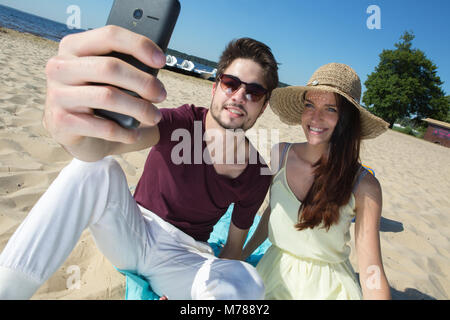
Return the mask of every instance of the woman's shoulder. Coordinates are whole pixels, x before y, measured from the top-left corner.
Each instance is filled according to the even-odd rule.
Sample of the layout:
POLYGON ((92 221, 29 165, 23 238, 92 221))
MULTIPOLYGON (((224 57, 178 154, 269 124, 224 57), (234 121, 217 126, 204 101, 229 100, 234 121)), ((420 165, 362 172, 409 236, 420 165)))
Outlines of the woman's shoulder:
POLYGON ((286 153, 291 143, 287 142, 281 142, 273 145, 271 149, 270 161, 272 170, 276 170, 273 172, 278 172, 280 169, 286 153))
POLYGON ((271 151, 271 158, 273 158, 277 155, 280 159, 283 155, 285 155, 288 149, 297 148, 301 145, 305 144, 303 143, 295 143, 285 142, 281 142, 273 145, 271 151))
POLYGON ((382 191, 380 182, 376 177, 365 169, 366 171, 364 175, 360 180, 354 191, 354 195, 357 202, 362 200, 367 196, 376 201, 381 201, 381 195, 382 191))
POLYGON ((299 149, 303 148, 303 146, 307 143, 302 142, 302 143, 281 142, 277 143, 272 146, 272 153, 276 153, 276 154, 280 155, 290 147, 290 148, 299 149))

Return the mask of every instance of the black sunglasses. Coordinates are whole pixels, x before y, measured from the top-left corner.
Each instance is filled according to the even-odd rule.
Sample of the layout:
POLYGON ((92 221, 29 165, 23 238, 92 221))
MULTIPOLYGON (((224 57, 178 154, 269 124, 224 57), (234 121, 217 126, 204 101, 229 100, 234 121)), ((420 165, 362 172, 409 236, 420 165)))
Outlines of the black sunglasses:
POLYGON ((238 78, 234 76, 226 74, 222 74, 219 78, 221 86, 221 88, 225 91, 227 95, 231 95, 235 93, 241 86, 243 83, 245 86, 246 98, 253 102, 258 102, 263 96, 267 94, 268 90, 262 86, 258 84, 254 83, 247 83, 242 81, 238 78))

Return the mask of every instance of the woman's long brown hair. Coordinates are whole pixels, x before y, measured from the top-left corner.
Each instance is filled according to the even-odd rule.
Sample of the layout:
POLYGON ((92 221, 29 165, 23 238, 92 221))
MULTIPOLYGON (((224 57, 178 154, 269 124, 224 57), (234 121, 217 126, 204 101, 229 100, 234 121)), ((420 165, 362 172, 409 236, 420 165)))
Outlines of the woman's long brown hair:
POLYGON ((339 118, 329 143, 329 152, 325 154, 313 165, 314 169, 314 181, 299 209, 298 215, 299 220, 295 227, 299 230, 316 227, 323 223, 323 227, 328 231, 331 226, 339 221, 339 208, 349 202, 351 195, 355 178, 360 166, 360 161, 359 157, 361 136, 361 126, 358 109, 354 106, 345 98, 338 94, 335 94, 338 108, 339 118))

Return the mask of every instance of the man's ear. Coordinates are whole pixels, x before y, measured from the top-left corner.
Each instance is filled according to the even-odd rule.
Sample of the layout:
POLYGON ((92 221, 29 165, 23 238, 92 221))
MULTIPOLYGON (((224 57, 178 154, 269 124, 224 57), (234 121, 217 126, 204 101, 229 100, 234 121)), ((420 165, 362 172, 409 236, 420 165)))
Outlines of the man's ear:
POLYGON ((211 92, 212 96, 214 96, 217 85, 217 82, 214 82, 212 87, 212 91, 211 92))
POLYGON ((267 99, 267 100, 262 107, 261 111, 259 115, 260 116, 261 116, 269 104, 269 99, 267 99))

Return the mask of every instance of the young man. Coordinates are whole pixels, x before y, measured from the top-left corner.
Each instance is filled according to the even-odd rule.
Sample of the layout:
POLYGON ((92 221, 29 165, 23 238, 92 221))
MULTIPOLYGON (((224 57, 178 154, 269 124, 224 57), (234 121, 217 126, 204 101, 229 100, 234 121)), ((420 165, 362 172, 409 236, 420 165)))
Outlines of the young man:
POLYGON ((28 299, 62 264, 75 246, 83 230, 88 227, 98 247, 116 268, 137 273, 147 278, 155 292, 171 299, 259 299, 264 297, 264 287, 254 268, 239 260, 247 233, 256 213, 264 199, 270 183, 270 175, 262 175, 261 170, 267 165, 248 161, 254 149, 246 139, 240 139, 239 145, 226 139, 229 132, 242 132, 252 127, 267 105, 271 92, 278 85, 277 64, 269 48, 260 42, 246 38, 231 42, 221 57, 209 109, 186 105, 173 109, 158 109, 150 103, 164 100, 166 93, 159 80, 117 59, 101 55, 114 51, 130 54, 152 67, 159 68, 164 65, 164 55, 150 40, 119 27, 108 26, 63 38, 57 55, 47 63, 48 91, 43 123, 52 136, 75 158, 58 176, 11 238, 0 256, 0 298, 28 299), (130 194, 124 173, 111 155, 144 149, 152 146, 134 197, 130 194), (227 242, 218 259, 206 242, 214 226, 231 203, 235 203, 227 242), (92 108, 101 108, 133 116, 143 124, 136 130, 126 130, 111 121, 95 117, 92 108), (143 99, 135 98, 119 90, 116 86, 137 92, 143 99), (191 139, 180 142, 176 136, 186 132, 191 139), (89 83, 104 83, 109 85, 95 87, 89 83), (233 162, 226 157, 231 154, 233 162))

